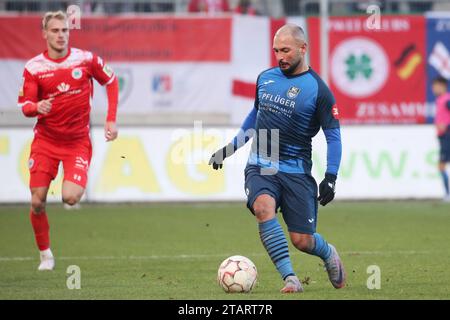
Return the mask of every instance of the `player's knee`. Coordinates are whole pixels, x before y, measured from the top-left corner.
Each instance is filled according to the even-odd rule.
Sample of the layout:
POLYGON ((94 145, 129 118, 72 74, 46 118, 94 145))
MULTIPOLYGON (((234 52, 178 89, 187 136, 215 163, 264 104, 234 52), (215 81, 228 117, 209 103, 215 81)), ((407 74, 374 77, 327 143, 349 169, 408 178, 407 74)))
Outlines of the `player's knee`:
POLYGON ((307 253, 312 251, 313 250, 313 246, 314 244, 312 240, 307 237, 298 237, 300 238, 292 239, 292 244, 299 250, 307 253))
POLYGON ((253 211, 255 215, 258 219, 259 220, 263 221, 271 219, 275 214, 275 210, 273 206, 262 201, 258 202, 254 202, 256 203, 253 205, 253 211))
POLYGON ((39 214, 44 211, 45 211, 45 206, 46 202, 36 196, 34 196, 32 197, 31 206, 34 213, 39 214))
POLYGON ((79 202, 80 198, 78 196, 74 195, 64 195, 63 198, 63 202, 71 206, 72 206, 79 202))

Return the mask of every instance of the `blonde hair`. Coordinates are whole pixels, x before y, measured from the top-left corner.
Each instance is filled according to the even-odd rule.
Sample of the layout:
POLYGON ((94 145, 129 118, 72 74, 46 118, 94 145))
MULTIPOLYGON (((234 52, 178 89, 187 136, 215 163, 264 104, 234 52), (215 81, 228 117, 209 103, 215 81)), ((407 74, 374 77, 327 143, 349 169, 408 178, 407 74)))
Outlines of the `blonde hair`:
POLYGON ((49 11, 51 12, 46 12, 43 18, 42 22, 42 26, 43 30, 46 30, 47 28, 48 23, 51 19, 66 20, 68 19, 67 15, 62 11, 60 10, 58 11, 53 11, 55 12, 49 11))

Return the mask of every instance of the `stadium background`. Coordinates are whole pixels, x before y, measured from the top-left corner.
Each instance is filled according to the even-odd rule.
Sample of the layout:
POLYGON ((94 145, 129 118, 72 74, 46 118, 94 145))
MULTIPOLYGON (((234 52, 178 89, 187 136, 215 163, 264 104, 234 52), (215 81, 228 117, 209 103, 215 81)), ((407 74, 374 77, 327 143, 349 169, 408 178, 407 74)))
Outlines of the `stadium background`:
MULTIPOLYGON (((313 68, 322 73, 321 58, 319 1, 251 1, 258 13, 215 12, 189 13, 187 0, 117 2, 113 1, 0 1, 0 205, 0 299, 299 299, 278 294, 280 279, 259 241, 254 220, 244 207, 243 172, 249 146, 227 160, 223 172, 213 171, 206 163, 213 151, 231 138, 252 106, 255 80, 259 72, 275 64, 270 47, 273 33, 284 22, 295 22, 305 27, 310 41, 309 62, 313 68), (16 103, 25 61, 46 49, 39 31, 41 14, 48 10, 66 9, 71 3, 81 7, 81 29, 71 30, 71 45, 95 51, 112 65, 120 81, 119 138, 112 143, 105 143, 102 128, 106 110, 104 88, 96 87, 91 120, 94 151, 86 196, 80 210, 67 212, 60 203, 60 176, 50 187, 48 212, 57 267, 53 273, 42 274, 35 271, 38 258, 28 217, 29 198, 27 161, 34 120, 24 118, 16 103), (227 297, 215 283, 217 267, 224 258, 234 254, 241 254, 253 259, 261 276, 252 295, 227 297), (68 290, 66 268, 71 265, 81 266, 83 290, 68 290)), ((290 248, 294 266, 305 286, 304 299, 448 299, 450 292, 448 271, 449 215, 448 204, 439 203, 444 191, 437 171, 438 147, 433 125, 434 105, 429 82, 438 74, 450 78, 450 9, 448 1, 388 1, 330 1, 328 82, 336 96, 340 110, 344 149, 335 202, 320 209, 319 231, 338 248, 347 268, 348 284, 345 290, 333 291, 318 261, 290 248), (381 30, 369 30, 366 26, 367 6, 377 4, 381 11, 381 30), (382 273, 381 290, 368 290, 368 266, 380 266, 382 273)), ((314 175, 320 181, 326 166, 326 144, 320 132, 314 141, 314 175)), ((234 10, 238 0, 229 0, 230 10, 234 10)))
MULTIPOLYGON (((206 163, 212 151, 230 139, 252 106, 255 80, 259 72, 276 64, 271 51, 271 40, 277 28, 287 22, 297 23, 306 29, 310 43, 309 60, 312 67, 320 73, 320 22, 310 1, 294 10, 294 1, 281 2, 253 1, 261 14, 239 14, 232 12, 237 1, 230 1, 230 12, 188 13, 188 1, 151 1, 132 4, 109 1, 75 1, 82 10, 78 27, 71 31, 71 45, 96 52, 112 65, 120 81, 120 103, 118 117, 121 131, 119 140, 109 145, 103 141, 101 127, 105 112, 106 99, 104 90, 96 86, 92 114, 94 154, 85 201, 153 201, 244 200, 242 171, 248 149, 239 151, 239 157, 229 159, 223 175, 208 169, 206 163), (141 8, 133 17, 126 10, 141 8), (293 16, 289 13, 303 10, 305 15, 293 16), (161 11, 145 12, 145 8, 161 11)), ((445 7, 446 2, 410 1, 409 6, 389 1, 381 3, 381 30, 367 29, 368 13, 353 15, 365 5, 331 1, 329 25, 329 82, 338 102, 344 147, 337 199, 438 198, 442 196, 441 183, 435 164, 437 160, 437 143, 433 127, 434 100, 430 88, 430 81, 438 74, 450 77, 450 14, 440 11, 418 13, 417 11, 445 7)), ((40 36, 40 10, 66 8, 68 4, 51 1, 2 1, 3 14, 0 18, 2 38, 0 53, 1 84, 0 121, 0 171, 9 187, 1 187, 0 202, 28 202, 28 182, 27 156, 32 133, 33 119, 25 119, 15 104, 25 61, 42 51, 45 45, 40 36)), ((326 148, 321 132, 314 141, 314 175, 319 178, 324 172, 326 148)), ((53 185, 49 201, 60 201, 58 181, 53 185)))

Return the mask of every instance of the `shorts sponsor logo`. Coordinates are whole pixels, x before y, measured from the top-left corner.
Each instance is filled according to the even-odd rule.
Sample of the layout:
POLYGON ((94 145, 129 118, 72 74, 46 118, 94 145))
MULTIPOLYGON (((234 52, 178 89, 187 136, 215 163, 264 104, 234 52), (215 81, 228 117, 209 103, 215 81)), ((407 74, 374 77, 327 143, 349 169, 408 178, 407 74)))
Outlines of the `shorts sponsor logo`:
POLYGON ((82 157, 78 156, 77 155, 75 162, 75 167, 86 171, 88 170, 89 164, 88 160, 84 160, 82 157))
POLYGON ((249 188, 246 188, 245 191, 246 195, 248 196, 250 192, 249 188))

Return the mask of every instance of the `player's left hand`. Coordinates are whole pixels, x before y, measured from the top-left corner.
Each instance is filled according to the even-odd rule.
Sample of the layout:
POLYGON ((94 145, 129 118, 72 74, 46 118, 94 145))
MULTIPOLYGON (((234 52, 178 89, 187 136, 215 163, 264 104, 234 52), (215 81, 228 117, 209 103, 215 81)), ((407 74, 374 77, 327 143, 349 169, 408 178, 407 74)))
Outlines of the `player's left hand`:
POLYGON ((333 200, 335 195, 335 191, 336 175, 328 173, 327 174, 326 172, 325 177, 319 185, 319 195, 318 200, 322 206, 324 206, 333 200))
POLYGON ((107 142, 112 141, 116 139, 118 135, 118 131, 115 122, 107 121, 104 128, 105 130, 105 137, 107 142))

